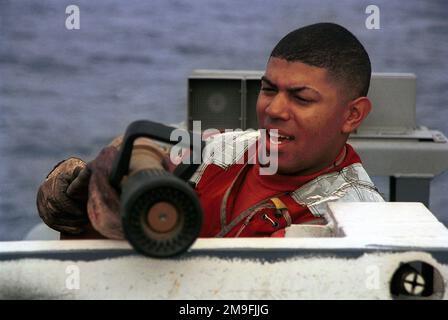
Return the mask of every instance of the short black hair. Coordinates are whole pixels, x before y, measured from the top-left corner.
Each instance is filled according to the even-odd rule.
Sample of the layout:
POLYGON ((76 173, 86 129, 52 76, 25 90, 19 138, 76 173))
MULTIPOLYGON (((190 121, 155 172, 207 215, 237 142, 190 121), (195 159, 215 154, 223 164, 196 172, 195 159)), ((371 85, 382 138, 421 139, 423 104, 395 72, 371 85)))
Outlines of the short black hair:
POLYGON ((335 23, 317 23, 294 30, 280 40, 271 53, 271 57, 280 58, 292 62, 298 61, 313 66, 327 69, 329 76, 338 81, 342 82, 350 99, 354 99, 363 96, 367 95, 370 83, 371 73, 371 65, 368 53, 358 39, 349 31, 345 28, 335 23))

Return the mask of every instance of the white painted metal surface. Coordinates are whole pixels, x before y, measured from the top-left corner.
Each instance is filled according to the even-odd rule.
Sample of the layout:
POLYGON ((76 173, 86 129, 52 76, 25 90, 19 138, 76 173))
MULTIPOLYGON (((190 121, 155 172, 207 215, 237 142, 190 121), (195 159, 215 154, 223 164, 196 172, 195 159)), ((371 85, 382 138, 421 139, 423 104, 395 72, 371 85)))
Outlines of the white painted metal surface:
MULTIPOLYGON (((186 255, 168 260, 152 259, 136 255, 125 241, 29 241, 0 243, 0 298, 111 299, 374 299, 390 299, 390 280, 400 264, 416 260, 428 263, 441 273, 446 288, 448 276, 448 233, 424 206, 413 203, 359 203, 355 204, 332 204, 329 219, 335 219, 335 237, 301 238, 199 239, 186 255)), ((443 298, 448 299, 446 291, 443 298)))

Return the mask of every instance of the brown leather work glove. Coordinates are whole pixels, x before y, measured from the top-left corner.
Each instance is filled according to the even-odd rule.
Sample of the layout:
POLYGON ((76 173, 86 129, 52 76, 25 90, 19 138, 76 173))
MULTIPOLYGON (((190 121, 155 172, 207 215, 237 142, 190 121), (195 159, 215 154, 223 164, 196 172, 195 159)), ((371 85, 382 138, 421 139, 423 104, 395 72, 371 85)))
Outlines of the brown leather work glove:
MULTIPOLYGON (((89 219, 94 229, 102 235, 111 239, 124 239, 124 234, 122 228, 120 208, 120 196, 116 190, 109 184, 109 177, 111 173, 113 164, 118 153, 117 144, 113 144, 103 149, 95 159, 87 165, 92 173, 89 186, 89 196, 87 208, 89 219)), ((141 170, 150 169, 164 169, 168 157, 167 152, 148 139, 137 139, 135 143, 131 158, 129 171, 131 175, 141 170)), ((125 177, 122 182, 127 178, 125 177)))
POLYGON ((88 223, 87 208, 87 199, 88 185, 90 177, 90 171, 86 166, 85 162, 77 158, 70 158, 57 164, 44 181, 39 188, 37 195, 37 206, 39 214, 43 221, 51 228, 63 233, 74 234, 79 234, 83 232, 88 223))
POLYGON ((120 212, 120 196, 116 190, 109 184, 109 177, 112 170, 113 163, 118 153, 118 148, 110 146, 103 149, 97 157, 97 158, 88 164, 88 168, 91 170, 92 174, 89 186, 89 197, 87 206, 88 216, 91 223, 94 229, 105 237, 112 239, 124 239, 122 228, 120 212))

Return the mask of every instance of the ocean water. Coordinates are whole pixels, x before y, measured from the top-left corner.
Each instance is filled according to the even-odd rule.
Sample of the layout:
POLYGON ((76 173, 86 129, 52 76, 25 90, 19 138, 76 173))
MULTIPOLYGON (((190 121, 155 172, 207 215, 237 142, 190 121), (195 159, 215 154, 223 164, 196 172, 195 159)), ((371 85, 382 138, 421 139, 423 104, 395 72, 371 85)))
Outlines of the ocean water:
MULTIPOLYGON (((411 72, 417 74, 417 124, 440 130, 448 136, 448 5, 446 1, 374 1, 380 9, 380 30, 368 30, 365 26, 366 8, 372 1, 306 1, 302 0, 270 1, 205 0, 183 1, 153 0, 149 1, 87 0, 76 1, 81 13, 81 30, 69 31, 65 28, 65 8, 73 2, 57 0, 0 0, 0 240, 20 240, 39 220, 35 203, 36 189, 56 162, 70 156, 92 159, 101 147, 126 128, 131 121, 146 118, 167 123, 176 123, 186 119, 187 77, 194 68, 262 70, 272 47, 286 33, 300 26, 323 21, 339 22, 357 35, 370 54, 374 72, 411 72)), ((448 223, 448 177, 446 173, 434 178, 431 187, 430 209, 444 222, 448 223)))

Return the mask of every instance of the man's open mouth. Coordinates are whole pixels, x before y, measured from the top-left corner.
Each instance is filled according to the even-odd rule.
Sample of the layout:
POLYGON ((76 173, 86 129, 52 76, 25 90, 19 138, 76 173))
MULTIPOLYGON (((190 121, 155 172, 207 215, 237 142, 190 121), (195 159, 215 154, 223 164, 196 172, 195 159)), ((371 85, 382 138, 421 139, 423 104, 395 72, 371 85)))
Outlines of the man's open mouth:
POLYGON ((268 130, 269 137, 270 143, 279 145, 280 144, 286 143, 290 141, 294 140, 294 136, 291 136, 278 133, 278 130, 268 130))

